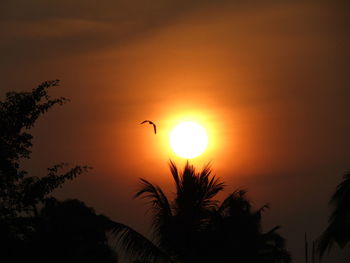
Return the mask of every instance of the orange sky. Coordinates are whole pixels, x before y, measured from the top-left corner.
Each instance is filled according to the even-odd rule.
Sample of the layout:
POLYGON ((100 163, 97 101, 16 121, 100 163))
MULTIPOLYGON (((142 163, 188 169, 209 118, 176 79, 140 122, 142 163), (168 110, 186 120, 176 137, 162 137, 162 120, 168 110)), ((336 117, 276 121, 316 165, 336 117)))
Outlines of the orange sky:
MULTIPOLYGON (((28 165, 34 172, 44 172, 44 168, 61 161, 91 165, 95 170, 66 186, 57 194, 62 198, 77 197, 98 211, 147 233, 145 222, 138 220, 144 216, 145 208, 140 201, 131 200, 139 177, 146 177, 172 191, 167 163, 170 158, 181 164, 182 160, 170 153, 166 138, 170 128, 180 119, 193 119, 203 124, 210 133, 209 151, 192 162, 200 167, 210 161, 216 174, 227 183, 226 194, 238 187, 247 188, 255 205, 271 203, 271 210, 266 213, 265 227, 281 224, 296 263, 303 258, 303 234, 306 230, 314 239, 326 225, 328 210, 327 203, 331 193, 345 171, 350 169, 349 42, 350 31, 349 6, 345 1, 267 1, 263 4, 252 1, 187 1, 153 0, 150 4, 140 0, 128 1, 43 1, 5 0, 0 3, 0 55, 1 96, 8 90, 28 90, 45 80, 59 78, 62 85, 52 93, 70 98, 71 102, 63 107, 58 107, 42 118, 36 127, 32 161, 28 165), (149 127, 138 125, 144 119, 155 120, 160 133, 155 137, 149 127)), ((348 251, 339 255, 338 262, 344 262, 348 251)), ((327 260, 334 262, 335 253, 327 260)))

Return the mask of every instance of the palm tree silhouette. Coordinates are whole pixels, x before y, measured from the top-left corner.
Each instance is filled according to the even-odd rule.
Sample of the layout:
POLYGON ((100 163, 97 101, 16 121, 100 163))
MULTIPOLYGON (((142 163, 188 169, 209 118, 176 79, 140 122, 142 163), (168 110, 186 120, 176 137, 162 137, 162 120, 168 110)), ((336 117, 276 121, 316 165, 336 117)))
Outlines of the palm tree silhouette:
POLYGON ((275 231, 281 227, 277 226, 265 233, 262 232, 261 220, 263 211, 269 207, 265 205, 256 211, 252 211, 251 205, 250 201, 246 198, 246 190, 237 190, 229 195, 214 212, 214 216, 212 216, 211 223, 212 228, 210 229, 208 234, 210 242, 208 249, 215 249, 205 256, 212 259, 207 262, 286 262, 290 262, 291 258, 285 247, 285 240, 275 231))
POLYGON ((209 165, 205 166, 202 171, 198 172, 188 162, 181 173, 174 163, 170 161, 170 168, 176 189, 174 200, 170 201, 161 188, 144 179, 141 179, 142 186, 134 197, 144 198, 148 200, 152 210, 153 243, 127 226, 119 224, 114 225, 113 232, 117 239, 117 243, 123 246, 129 254, 133 255, 144 261, 157 262, 179 262, 183 263, 192 262, 259 262, 263 263, 282 262, 290 262, 290 257, 285 248, 284 239, 276 233, 277 227, 266 233, 261 232, 261 213, 267 206, 263 207, 257 211, 253 212, 249 201, 245 196, 245 191, 237 190, 226 198, 221 204, 214 197, 224 189, 224 184, 215 176, 211 174, 211 169, 209 165))
POLYGON ((329 252, 335 242, 340 248, 344 248, 350 240, 350 172, 343 176, 343 180, 337 187, 335 193, 331 196, 330 204, 334 206, 334 209, 328 221, 328 226, 321 236, 318 240, 318 251, 321 258, 328 249, 329 252))

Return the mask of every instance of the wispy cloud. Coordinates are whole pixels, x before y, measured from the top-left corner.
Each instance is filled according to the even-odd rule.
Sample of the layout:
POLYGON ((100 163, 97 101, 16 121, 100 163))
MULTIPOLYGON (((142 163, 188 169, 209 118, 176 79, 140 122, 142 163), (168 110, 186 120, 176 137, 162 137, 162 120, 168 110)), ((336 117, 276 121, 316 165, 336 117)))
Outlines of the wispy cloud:
POLYGON ((4 35, 10 38, 15 38, 18 40, 22 39, 41 38, 55 38, 76 36, 86 34, 101 33, 110 32, 116 30, 116 27, 112 25, 107 23, 89 20, 77 19, 47 19, 49 20, 38 22, 24 22, 20 21, 10 22, 5 22, 1 23, 0 27, 6 29, 4 35))

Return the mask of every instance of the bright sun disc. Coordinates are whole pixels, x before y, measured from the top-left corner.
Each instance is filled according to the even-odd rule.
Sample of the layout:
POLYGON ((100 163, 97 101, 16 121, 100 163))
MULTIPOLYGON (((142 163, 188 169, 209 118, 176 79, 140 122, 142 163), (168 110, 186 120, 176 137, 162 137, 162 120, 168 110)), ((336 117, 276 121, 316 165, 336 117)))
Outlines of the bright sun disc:
POLYGON ((198 156, 204 152, 208 144, 208 137, 206 132, 204 128, 198 124, 193 122, 182 122, 175 127, 170 134, 170 143, 171 147, 175 153, 179 156, 183 158, 189 159, 194 158, 198 156))

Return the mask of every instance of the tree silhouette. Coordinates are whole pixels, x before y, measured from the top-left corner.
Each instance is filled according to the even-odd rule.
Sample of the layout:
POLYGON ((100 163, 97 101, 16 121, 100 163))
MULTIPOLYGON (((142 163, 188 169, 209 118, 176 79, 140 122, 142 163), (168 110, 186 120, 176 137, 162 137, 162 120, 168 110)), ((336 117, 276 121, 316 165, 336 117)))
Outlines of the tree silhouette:
POLYGON ((48 89, 58 85, 58 80, 44 82, 30 92, 7 92, 5 101, 0 102, 0 212, 1 218, 12 217, 22 213, 36 213, 36 205, 55 189, 59 187, 67 180, 71 180, 89 168, 85 166, 77 166, 65 171, 67 165, 62 163, 48 169, 48 173, 46 177, 28 176, 28 172, 20 168, 20 162, 23 158, 30 159, 32 141, 33 136, 28 131, 35 126, 37 119, 55 105, 61 105, 68 101, 66 98, 59 98, 51 99, 48 93, 48 89))
POLYGON ((267 205, 256 211, 252 211, 249 200, 245 197, 245 191, 237 190, 226 198, 221 204, 214 197, 224 188, 224 184, 215 176, 211 176, 211 169, 207 165, 200 173, 196 172, 195 168, 187 163, 183 171, 179 172, 175 164, 170 161, 170 170, 175 183, 176 191, 174 200, 170 201, 159 186, 155 185, 144 179, 141 179, 142 186, 135 196, 147 199, 152 209, 152 216, 153 242, 148 240, 137 232, 121 225, 116 225, 113 230, 118 243, 125 248, 128 253, 145 261, 156 262, 160 260, 167 262, 250 262, 255 263, 290 262, 290 256, 285 247, 284 239, 276 233, 277 227, 264 234, 261 229, 261 214, 267 205))
POLYGON ((26 258, 29 254, 34 261, 45 262, 60 262, 113 263, 117 263, 118 259, 116 254, 108 244, 106 233, 111 221, 106 217, 102 215, 96 215, 93 209, 88 207, 81 201, 74 199, 61 202, 53 198, 47 198, 44 203, 44 207, 40 210, 38 216, 34 219, 35 231, 28 242, 26 258))
POLYGON ((250 201, 246 198, 246 191, 242 190, 237 190, 228 196, 214 212, 211 221, 212 229, 209 229, 210 242, 207 251, 214 250, 207 254, 205 258, 212 258, 207 261, 225 262, 290 262, 291 258, 285 247, 285 240, 275 231, 280 228, 277 226, 263 234, 261 225, 262 213, 269 206, 265 205, 256 211, 252 211, 251 205, 250 201))
POLYGON ((330 202, 334 209, 330 216, 328 221, 328 225, 326 229, 318 240, 318 251, 321 258, 328 249, 329 252, 335 242, 340 248, 344 248, 350 240, 350 173, 345 174, 341 183, 337 187, 335 192, 332 196, 330 202))
POLYGON ((32 139, 33 137, 29 132, 34 126, 38 118, 43 114, 56 105, 61 105, 68 101, 66 98, 56 98, 52 99, 48 94, 48 89, 59 84, 58 80, 44 82, 30 92, 8 92, 4 101, 0 101, 0 238, 2 257, 13 258, 20 254, 20 249, 28 246, 27 242, 31 240, 37 229, 35 224, 36 218, 39 214, 38 207, 43 205, 51 192, 55 189, 62 186, 67 180, 71 180, 90 168, 86 166, 76 166, 70 169, 67 164, 61 163, 48 169, 47 175, 43 176, 29 176, 28 172, 20 168, 22 159, 29 159, 31 154, 32 139))

